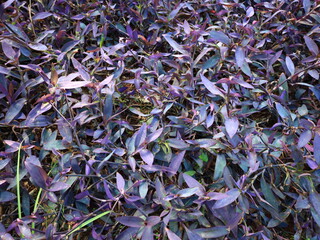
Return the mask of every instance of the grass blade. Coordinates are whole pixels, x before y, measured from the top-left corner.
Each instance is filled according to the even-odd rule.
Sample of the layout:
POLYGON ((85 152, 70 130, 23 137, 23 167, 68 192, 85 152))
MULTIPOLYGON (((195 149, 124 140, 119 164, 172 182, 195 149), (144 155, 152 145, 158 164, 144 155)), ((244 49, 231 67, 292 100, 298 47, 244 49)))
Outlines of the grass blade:
POLYGON ((105 212, 104 212, 90 219, 89 219, 78 226, 66 235, 68 236, 84 227, 96 220, 106 215, 112 211, 107 211, 105 212))

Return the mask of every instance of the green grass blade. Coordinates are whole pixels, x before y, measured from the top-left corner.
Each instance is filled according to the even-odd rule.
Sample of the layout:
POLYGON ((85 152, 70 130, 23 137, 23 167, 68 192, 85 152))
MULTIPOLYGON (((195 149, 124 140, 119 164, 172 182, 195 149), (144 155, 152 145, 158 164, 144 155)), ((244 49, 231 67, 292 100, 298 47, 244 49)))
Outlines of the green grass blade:
MULTIPOLYGON (((39 203, 40 197, 42 192, 42 188, 39 189, 39 190, 35 201, 33 213, 35 214, 37 211, 39 203)), ((35 226, 35 222, 32 222, 32 227, 34 230, 35 226)), ((31 232, 34 233, 34 231, 31 232)))
POLYGON ((104 212, 82 223, 66 235, 68 236, 84 227, 89 224, 98 219, 106 215, 112 211, 108 211, 104 212))
POLYGON ((18 218, 21 219, 22 217, 22 210, 21 201, 20 184, 20 164, 21 152, 21 148, 24 140, 23 139, 19 146, 18 153, 17 162, 16 179, 17 195, 18 212, 18 218))

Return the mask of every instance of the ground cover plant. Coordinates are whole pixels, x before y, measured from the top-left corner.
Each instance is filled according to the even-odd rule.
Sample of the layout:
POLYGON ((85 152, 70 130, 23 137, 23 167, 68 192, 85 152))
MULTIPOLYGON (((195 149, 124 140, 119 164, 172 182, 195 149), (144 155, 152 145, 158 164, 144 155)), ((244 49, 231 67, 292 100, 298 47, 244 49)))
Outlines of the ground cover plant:
POLYGON ((320 87, 319 78, 320 0, 205 0, 183 1, 151 0, 52 0, 32 1, 8 0, 0 4, 0 239, 167 239, 171 240, 186 239, 318 239, 320 235, 320 122, 319 113, 320 87))

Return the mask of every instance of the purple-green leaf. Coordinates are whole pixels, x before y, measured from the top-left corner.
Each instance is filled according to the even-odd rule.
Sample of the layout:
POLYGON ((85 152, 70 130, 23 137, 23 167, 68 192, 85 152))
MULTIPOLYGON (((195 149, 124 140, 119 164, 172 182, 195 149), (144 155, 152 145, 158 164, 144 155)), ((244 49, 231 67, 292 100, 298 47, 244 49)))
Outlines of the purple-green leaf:
POLYGON ((22 98, 17 100, 13 103, 12 103, 7 112, 5 118, 5 122, 8 123, 9 123, 19 114, 23 107, 26 101, 26 99, 24 98, 22 98))
POLYGON ((224 33, 220 31, 211 31, 210 34, 211 38, 217 41, 219 41, 227 45, 229 45, 231 42, 230 38, 224 33))
POLYGON ((227 227, 223 226, 218 226, 220 227, 203 228, 195 229, 194 232, 204 238, 217 238, 222 237, 228 234, 230 230, 227 227))

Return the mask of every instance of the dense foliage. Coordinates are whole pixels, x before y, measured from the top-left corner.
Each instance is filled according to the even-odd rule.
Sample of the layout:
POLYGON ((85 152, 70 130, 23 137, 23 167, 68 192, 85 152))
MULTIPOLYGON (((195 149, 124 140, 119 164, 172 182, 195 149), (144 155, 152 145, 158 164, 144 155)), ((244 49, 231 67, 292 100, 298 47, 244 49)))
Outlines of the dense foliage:
POLYGON ((170 239, 317 239, 320 235, 320 87, 319 80, 320 0, 204 0, 182 1, 147 0, 55 0, 29 1, 9 0, 0 4, 0 222, 1 239, 77 239, 81 237, 92 239, 170 239))

